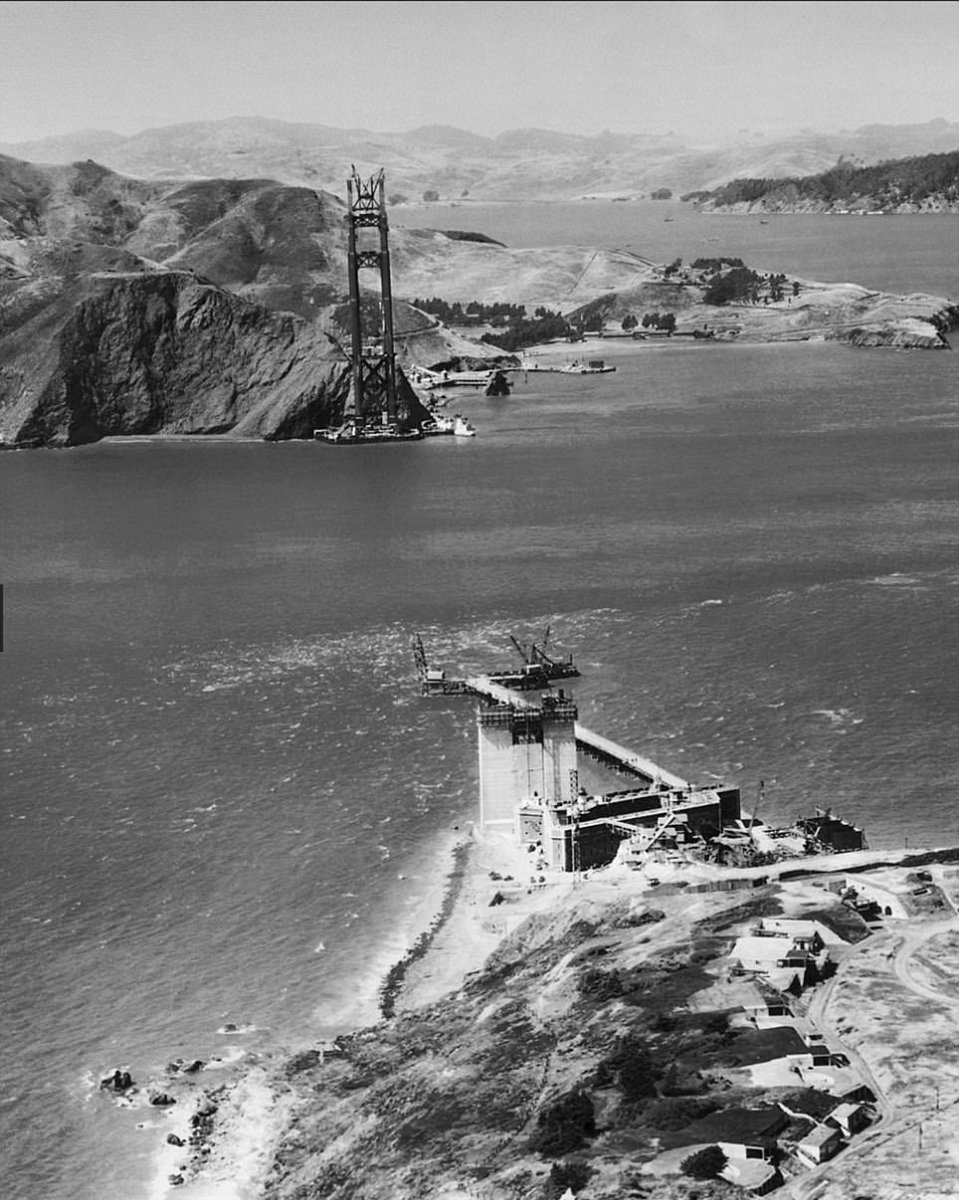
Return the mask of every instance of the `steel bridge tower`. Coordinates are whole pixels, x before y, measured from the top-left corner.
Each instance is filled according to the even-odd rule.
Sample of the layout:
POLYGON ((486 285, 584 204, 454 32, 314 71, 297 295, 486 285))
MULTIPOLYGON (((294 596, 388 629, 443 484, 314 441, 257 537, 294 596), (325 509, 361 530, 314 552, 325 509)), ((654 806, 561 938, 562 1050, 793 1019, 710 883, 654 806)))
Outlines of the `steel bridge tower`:
POLYGON ((348 183, 348 265, 352 345, 351 349, 352 387, 354 418, 358 428, 375 424, 395 426, 400 415, 397 392, 389 247, 383 169, 367 180, 361 180, 354 166, 348 183), (378 269, 380 278, 381 316, 378 329, 370 330, 361 305, 359 271, 365 268, 378 269), (363 235, 357 232, 367 229, 378 230, 378 245, 363 244, 363 235))

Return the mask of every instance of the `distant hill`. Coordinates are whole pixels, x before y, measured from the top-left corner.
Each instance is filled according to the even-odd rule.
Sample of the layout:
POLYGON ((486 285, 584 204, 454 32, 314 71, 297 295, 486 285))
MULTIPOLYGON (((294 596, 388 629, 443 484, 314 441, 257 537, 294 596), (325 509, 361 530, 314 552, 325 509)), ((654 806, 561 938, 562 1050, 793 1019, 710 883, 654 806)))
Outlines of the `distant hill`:
POLYGON ((714 190, 687 195, 684 199, 694 199, 709 210, 780 211, 959 212, 959 154, 958 150, 944 154, 929 154, 864 166, 843 159, 826 171, 802 177, 778 179, 764 178, 738 178, 714 190))
MULTIPOLYGON (((0 156, 0 441, 9 445, 72 445, 115 434, 238 434, 269 438, 308 437, 314 428, 340 423, 349 392, 345 203, 330 192, 260 177, 193 180, 125 177, 91 160, 48 166, 0 156)), ((624 318, 669 312, 684 326, 676 334, 731 340, 838 338, 861 345, 941 346, 959 311, 941 297, 889 297, 849 285, 830 287, 780 276, 762 276, 725 260, 664 267, 631 252, 575 246, 512 250, 476 232, 394 228, 390 240, 398 363, 428 366, 456 359, 473 366, 503 358, 501 349, 465 338, 411 302, 417 296, 547 309, 605 324, 622 336, 624 318)), ((419 403, 410 389, 404 401, 415 415, 419 403)))
POLYGON ((901 156, 947 152, 959 148, 959 125, 939 119, 921 125, 893 126, 874 125, 836 133, 806 132, 771 138, 744 129, 736 138, 717 143, 671 134, 604 134, 585 136, 522 128, 490 138, 440 124, 402 132, 385 132, 241 117, 149 129, 128 137, 104 131, 84 131, 29 143, 0 144, 0 152, 31 162, 60 163, 92 158, 116 171, 143 179, 262 178, 339 193, 353 163, 363 175, 385 167, 389 192, 417 202, 428 191, 442 199, 505 200, 569 200, 589 196, 639 197, 665 186, 677 193, 715 189, 735 178, 787 178, 827 171, 841 156, 861 167, 901 156))

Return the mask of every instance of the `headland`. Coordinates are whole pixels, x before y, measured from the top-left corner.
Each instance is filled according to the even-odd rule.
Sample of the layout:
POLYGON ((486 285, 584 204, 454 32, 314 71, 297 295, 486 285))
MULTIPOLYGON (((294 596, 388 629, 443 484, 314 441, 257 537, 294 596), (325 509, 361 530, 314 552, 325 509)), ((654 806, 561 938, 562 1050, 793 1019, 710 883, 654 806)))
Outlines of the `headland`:
POLYGON ((801 864, 735 870, 701 864, 664 872, 658 885, 621 862, 580 877, 541 869, 531 883, 528 856, 501 838, 473 834, 458 860, 456 895, 425 952, 407 965, 388 1020, 254 1070, 221 1096, 208 1135, 179 1152, 171 1191, 195 1197, 469 1197, 560 1196, 568 1185, 583 1196, 741 1196, 746 1192, 845 1200, 855 1195, 948 1195, 959 1123, 959 1057, 951 1050, 959 953, 959 852, 868 851, 811 858, 801 864), (682 1172, 691 1155, 716 1144, 726 1157, 720 1176, 705 1184, 682 1172), (919 889, 932 898, 921 912, 911 907, 919 889), (877 917, 865 898, 888 900, 877 917))
MULTIPOLYGON (((124 178, 94 162, 47 166, 0 157, 0 181, 15 198, 0 217, 0 447, 78 446, 112 436, 230 436, 276 440, 312 438, 314 430, 339 428, 350 405, 348 262, 343 201, 333 195, 268 179, 167 181, 124 178)), ((723 342, 836 341, 859 347, 943 349, 959 316, 955 301, 930 294, 891 295, 846 283, 824 284, 721 254, 660 264, 634 250, 575 245, 513 250, 479 233, 398 228, 392 234, 393 321, 401 400, 416 423, 428 417, 402 375, 414 367, 437 368, 456 360, 475 370, 506 365, 514 351, 555 335, 529 336, 542 310, 566 338, 631 331, 635 339, 692 339, 723 342), (472 304, 524 311, 522 338, 496 342, 503 329, 456 328, 416 302, 425 295, 468 309, 472 304)))
MULTIPOLYGON (((498 1200, 502 1198, 729 1197, 766 1193, 817 1200, 950 1195, 959 1127, 959 1060, 951 1041, 959 1001, 959 849, 866 850, 861 833, 825 812, 789 830, 772 829, 738 808, 720 786, 715 803, 667 773, 628 794, 629 814, 621 816, 622 794, 563 797, 576 778, 546 771, 505 821, 496 802, 520 757, 527 781, 533 761, 562 762, 569 738, 589 746, 589 730, 565 726, 569 701, 547 704, 528 688, 503 697, 488 676, 453 682, 428 669, 422 686, 461 682, 478 695, 481 793, 478 823, 457 839, 445 890, 432 920, 382 982, 380 1022, 249 1069, 228 1087, 193 1090, 179 1142, 164 1147, 163 1182, 171 1193, 213 1200, 276 1198, 498 1200)), ((625 758, 640 775, 651 765, 636 755, 625 758)), ((592 735, 613 756, 623 749, 592 735)))

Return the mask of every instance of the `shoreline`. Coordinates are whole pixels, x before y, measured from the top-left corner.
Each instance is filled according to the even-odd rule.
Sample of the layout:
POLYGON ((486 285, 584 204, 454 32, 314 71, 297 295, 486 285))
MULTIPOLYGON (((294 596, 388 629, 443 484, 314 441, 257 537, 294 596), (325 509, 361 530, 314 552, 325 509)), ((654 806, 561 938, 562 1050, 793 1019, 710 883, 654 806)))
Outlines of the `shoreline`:
MULTIPOLYGON (((179 1137, 181 1145, 164 1140, 153 1152, 154 1172, 147 1200, 172 1200, 175 1196, 196 1200, 258 1200, 297 1103, 286 1081, 287 1066, 301 1055, 322 1054, 336 1043, 309 1034, 300 1048, 257 1053, 232 1065, 231 1078, 200 1087, 189 1101, 162 1111, 169 1123, 161 1132, 179 1137)), ((477 894, 488 880, 487 872, 508 847, 489 846, 472 828, 465 834, 459 832, 437 851, 436 864, 453 859, 441 883, 412 915, 407 934, 413 942, 382 976, 375 993, 375 1011, 342 1033, 347 1037, 361 1034, 457 989, 468 972, 480 968, 503 935, 477 937, 474 914, 477 894), (450 945, 457 947, 451 957, 447 952, 450 945)))
POLYGON ((469 839, 461 845, 455 880, 451 871, 440 919, 420 937, 422 949, 403 958, 400 982, 391 995, 393 1016, 401 1016, 429 1006, 460 989, 468 976, 481 970, 490 956, 513 931, 532 914, 555 906, 558 896, 568 894, 574 887, 573 876, 546 871, 547 883, 533 883, 531 855, 504 836, 479 834, 474 827, 469 839))
POLYGON ((470 854, 473 846, 472 833, 467 838, 454 846, 452 851, 453 865, 447 877, 440 909, 428 927, 422 931, 408 951, 390 967, 379 990, 378 1007, 381 1016, 387 1020, 395 1015, 397 1002, 403 993, 408 975, 416 963, 428 955, 439 933, 452 917, 461 894, 469 867, 470 854))
MULTIPOLYGON (((460 992, 471 973, 482 969, 490 954, 531 915, 538 912, 563 924, 563 909, 595 913, 612 904, 629 914, 643 912, 657 894, 637 873, 615 865, 580 879, 548 871, 531 876, 532 857, 503 836, 481 836, 474 828, 451 848, 452 864, 445 876, 441 902, 431 921, 387 972, 379 992, 380 1021, 346 1034, 364 1044, 402 1036, 404 1018, 434 1020, 442 1002, 460 992)), ((335 1051, 313 1039, 314 1045, 291 1058, 288 1053, 244 1064, 235 1079, 215 1097, 221 1114, 200 1142, 191 1144, 190 1167, 182 1183, 174 1184, 167 1167, 158 1173, 156 1199, 184 1195, 196 1200, 256 1200, 262 1195, 298 1109, 312 1093, 298 1092, 290 1077, 291 1064, 314 1058, 322 1065, 324 1050, 335 1051)), ((853 852, 734 871, 738 877, 762 872, 763 880, 805 898, 796 906, 800 913, 823 886, 816 876, 845 873, 861 880, 868 871, 880 872, 879 891, 883 892, 882 870, 902 873, 922 863, 946 864, 959 862, 959 849, 928 849, 903 848, 853 852)), ((664 890, 660 901, 673 918, 645 931, 639 944, 674 944, 678 927, 693 917, 680 914, 681 895, 670 900, 664 890)), ((719 886, 713 899, 698 898, 697 909, 725 909, 728 890, 719 886)), ((696 874, 714 885, 728 872, 723 868, 700 863, 696 874)), ((193 1111, 202 1113, 213 1098, 204 1088, 193 1111)), ((178 1151, 164 1146, 157 1163, 171 1164, 178 1151)), ((314 1069, 317 1064, 303 1062, 294 1071, 314 1069)))

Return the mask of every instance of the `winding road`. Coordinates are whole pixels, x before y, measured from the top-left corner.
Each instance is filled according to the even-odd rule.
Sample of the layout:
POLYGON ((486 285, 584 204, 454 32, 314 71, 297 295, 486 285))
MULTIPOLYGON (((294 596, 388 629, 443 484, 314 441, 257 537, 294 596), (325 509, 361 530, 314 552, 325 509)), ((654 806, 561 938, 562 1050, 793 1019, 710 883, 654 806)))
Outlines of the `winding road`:
POLYGON ((902 1107, 881 1087, 866 1060, 842 1039, 831 1018, 830 1008, 837 989, 863 952, 880 950, 887 944, 891 972, 905 988, 924 999, 950 1007, 959 1022, 959 995, 951 996, 915 979, 910 968, 915 954, 934 937, 950 930, 959 930, 959 918, 953 913, 948 919, 928 922, 910 920, 898 928, 887 928, 870 936, 852 947, 842 961, 836 975, 816 990, 808 1009, 808 1019, 829 1036, 831 1044, 848 1056, 851 1066, 875 1095, 878 1120, 870 1129, 854 1139, 838 1160, 834 1159, 787 1182, 779 1195, 814 1200, 824 1194, 834 1178, 835 1168, 840 1166, 846 1174, 850 1165, 873 1154, 878 1148, 912 1130, 921 1131, 922 1123, 958 1108, 959 1096, 942 1104, 937 1088, 935 1097, 920 1106, 902 1107))

